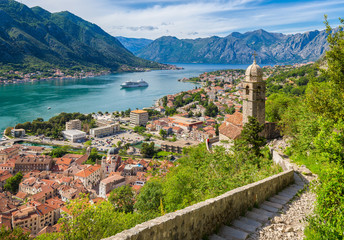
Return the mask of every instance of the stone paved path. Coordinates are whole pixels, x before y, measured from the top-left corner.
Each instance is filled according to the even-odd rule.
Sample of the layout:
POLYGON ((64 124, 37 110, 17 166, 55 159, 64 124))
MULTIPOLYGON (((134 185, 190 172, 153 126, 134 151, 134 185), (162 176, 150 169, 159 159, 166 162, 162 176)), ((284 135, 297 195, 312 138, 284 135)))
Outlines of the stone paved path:
MULTIPOLYGON (((242 240, 250 238, 253 239, 266 239, 264 238, 260 238, 260 229, 264 229, 266 224, 270 225, 270 219, 274 219, 279 216, 284 207, 288 205, 288 204, 300 190, 304 189, 305 183, 299 176, 296 172, 294 175, 295 183, 277 194, 261 204, 258 208, 254 208, 246 213, 245 217, 240 217, 232 222, 230 226, 222 226, 217 233, 210 236, 209 239, 212 240, 222 240, 226 239, 231 240, 242 240)), ((278 239, 276 238, 270 238, 273 239, 278 239)))
POLYGON ((311 214, 313 211, 316 195, 307 189, 301 195, 297 197, 290 203, 286 205, 282 208, 282 213, 277 215, 268 222, 261 227, 254 233, 246 239, 253 240, 276 240, 274 239, 283 240, 300 240, 304 238, 304 229, 307 223, 305 220, 307 216, 311 214))
POLYGON ((243 217, 241 217, 232 222, 230 226, 222 226, 218 232, 210 236, 208 240, 222 240, 226 239, 231 240, 242 240, 246 239, 251 240, 294 240, 303 239, 304 235, 304 229, 307 223, 305 218, 313 212, 314 204, 316 196, 309 189, 308 183, 317 178, 310 171, 303 166, 299 167, 293 163, 292 165, 295 171, 294 177, 295 179, 295 183, 264 202, 258 208, 254 208, 243 217))

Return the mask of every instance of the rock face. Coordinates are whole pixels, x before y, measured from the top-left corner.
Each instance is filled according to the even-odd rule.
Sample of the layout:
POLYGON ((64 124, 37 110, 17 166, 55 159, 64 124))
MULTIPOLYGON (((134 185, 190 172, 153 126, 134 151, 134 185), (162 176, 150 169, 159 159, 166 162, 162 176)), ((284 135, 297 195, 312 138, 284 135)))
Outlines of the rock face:
POLYGON ((235 32, 224 38, 218 37, 191 39, 179 39, 175 37, 162 37, 157 39, 147 46, 137 52, 137 56, 147 59, 162 62, 197 63, 217 63, 246 64, 253 61, 252 53, 256 51, 258 55, 257 61, 261 63, 291 63, 313 61, 317 60, 327 49, 326 34, 325 30, 321 31, 313 31, 300 34, 286 35, 279 33, 270 33, 261 29, 256 31, 248 32, 243 34, 235 32))
POLYGON ((0 62, 4 64, 10 63, 19 64, 31 63, 42 64, 47 63, 57 65, 71 66, 76 65, 106 67, 116 70, 122 65, 126 65, 136 67, 153 67, 158 64, 138 58, 126 49, 123 46, 116 38, 109 35, 96 25, 86 21, 68 12, 51 13, 39 7, 30 8, 13 0, 0 0, 0 62))

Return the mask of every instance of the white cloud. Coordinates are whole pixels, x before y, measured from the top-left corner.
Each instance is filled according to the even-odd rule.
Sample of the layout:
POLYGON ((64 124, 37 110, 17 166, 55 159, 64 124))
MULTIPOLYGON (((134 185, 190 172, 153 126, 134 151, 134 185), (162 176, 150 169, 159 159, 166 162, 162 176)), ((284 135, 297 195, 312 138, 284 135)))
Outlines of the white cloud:
POLYGON ((317 1, 309 1, 294 3, 277 3, 273 4, 262 1, 244 0, 207 0, 200 1, 166 0, 48 0, 23 0, 22 2, 31 6, 38 5, 52 12, 67 10, 89 21, 97 24, 106 31, 115 36, 138 37, 142 37, 154 39, 164 35, 172 35, 181 38, 189 38, 206 37, 214 35, 224 36, 233 31, 240 31, 240 32, 262 28, 269 30, 277 29, 282 32, 289 33, 291 30, 297 32, 324 28, 323 21, 323 16, 325 13, 338 18, 344 9, 344 3, 341 1, 330 0, 321 2, 317 1))

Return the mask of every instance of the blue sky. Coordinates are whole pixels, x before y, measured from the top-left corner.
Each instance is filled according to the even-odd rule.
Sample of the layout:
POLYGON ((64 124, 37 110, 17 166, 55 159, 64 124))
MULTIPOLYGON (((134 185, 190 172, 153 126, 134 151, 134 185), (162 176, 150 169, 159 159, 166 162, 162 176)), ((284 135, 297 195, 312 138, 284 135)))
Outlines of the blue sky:
POLYGON ((194 38, 214 36, 226 36, 232 32, 243 32, 261 29, 273 32, 279 32, 287 34, 300 33, 308 31, 324 29, 324 14, 328 15, 331 25, 335 27, 339 24, 338 17, 344 17, 344 0, 325 0, 321 1, 307 0, 300 1, 292 0, 271 1, 257 0, 191 0, 187 1, 177 0, 22 0, 21 2, 29 6, 40 6, 52 12, 67 10, 85 19, 98 25, 113 36, 119 36, 155 39, 162 36, 175 36, 179 38, 194 38))

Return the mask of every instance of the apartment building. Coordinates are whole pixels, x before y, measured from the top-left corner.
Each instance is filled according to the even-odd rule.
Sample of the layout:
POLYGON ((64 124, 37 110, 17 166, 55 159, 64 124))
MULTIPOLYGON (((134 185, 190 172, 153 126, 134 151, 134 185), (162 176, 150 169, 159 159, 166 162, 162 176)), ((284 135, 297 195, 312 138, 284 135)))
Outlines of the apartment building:
POLYGON ((66 123, 66 130, 81 130, 82 124, 82 122, 78 119, 74 119, 76 120, 71 120, 67 122, 66 123))
POLYGON ((90 129, 90 135, 93 137, 102 137, 112 135, 120 130, 120 125, 118 124, 113 124, 105 126, 90 129))
POLYGON ((12 224, 13 228, 18 227, 30 229, 32 234, 36 234, 37 233, 43 228, 46 226, 53 225, 54 223, 54 209, 50 207, 45 204, 42 204, 38 206, 28 206, 13 212, 12 217, 12 224))
POLYGON ((144 110, 133 110, 135 111, 131 111, 130 116, 130 124, 131 124, 135 126, 145 126, 147 124, 148 120, 148 112, 144 110))

